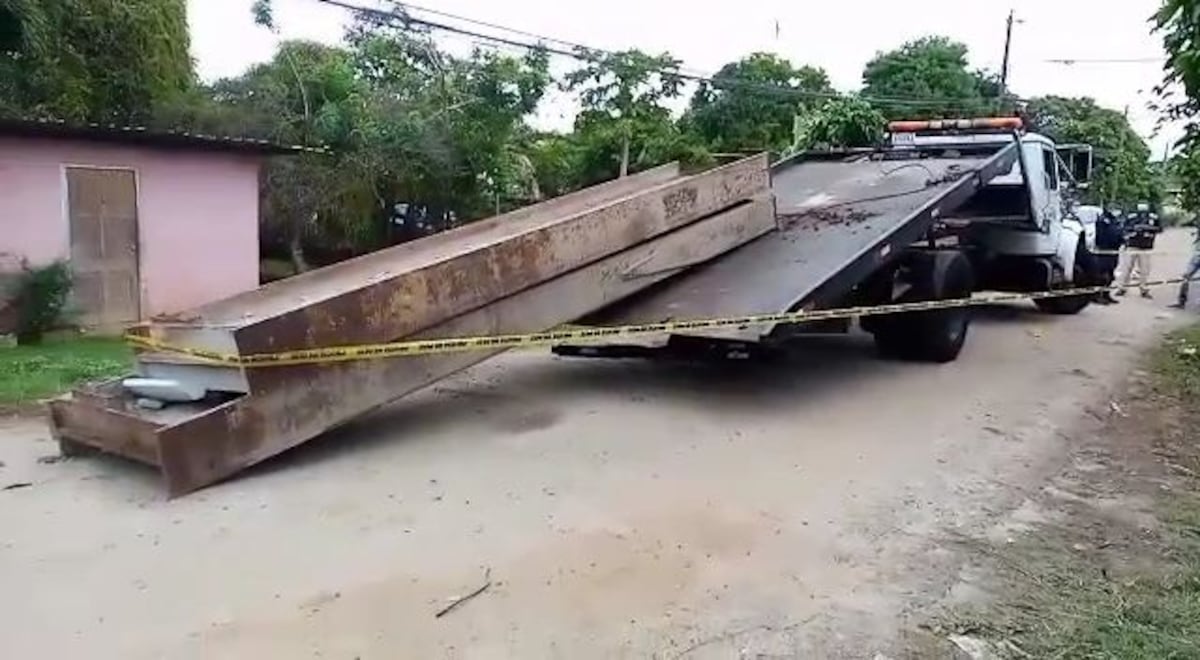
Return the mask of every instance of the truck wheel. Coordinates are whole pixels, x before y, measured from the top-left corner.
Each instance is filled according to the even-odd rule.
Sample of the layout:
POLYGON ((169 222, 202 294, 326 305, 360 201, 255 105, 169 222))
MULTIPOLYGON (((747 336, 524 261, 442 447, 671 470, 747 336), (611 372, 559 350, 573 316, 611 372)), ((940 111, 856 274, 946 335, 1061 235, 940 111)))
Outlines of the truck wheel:
MULTIPOLYGON (((925 362, 946 363, 956 359, 965 343, 969 327, 971 312, 970 307, 956 307, 934 311, 901 313, 878 318, 871 326, 877 348, 883 357, 925 362)), ((970 298, 974 284, 974 272, 970 261, 963 253, 956 251, 913 252, 899 276, 909 284, 909 288, 896 302, 918 302, 922 301, 970 298)))
MULTIPOLYGON (((1092 293, 1083 295, 1058 297, 1034 300, 1034 304, 1043 312, 1058 315, 1071 315, 1078 314, 1090 304, 1093 298, 1092 293)), ((1093 264, 1094 256, 1088 251, 1084 242, 1080 241, 1077 247, 1074 263, 1072 282, 1064 285, 1071 288, 1092 285, 1094 279, 1092 276, 1095 271, 1093 264)))

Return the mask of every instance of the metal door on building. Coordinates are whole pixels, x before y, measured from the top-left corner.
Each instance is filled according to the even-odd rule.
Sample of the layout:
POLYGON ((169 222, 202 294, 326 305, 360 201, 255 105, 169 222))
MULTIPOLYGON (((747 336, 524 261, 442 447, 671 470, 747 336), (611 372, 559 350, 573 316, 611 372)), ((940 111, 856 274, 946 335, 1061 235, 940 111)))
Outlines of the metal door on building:
POLYGON ((138 270, 138 232, 136 176, 132 170, 68 167, 66 173, 70 235, 70 261, 73 277, 72 300, 80 324, 88 327, 114 329, 140 320, 140 290, 138 270))

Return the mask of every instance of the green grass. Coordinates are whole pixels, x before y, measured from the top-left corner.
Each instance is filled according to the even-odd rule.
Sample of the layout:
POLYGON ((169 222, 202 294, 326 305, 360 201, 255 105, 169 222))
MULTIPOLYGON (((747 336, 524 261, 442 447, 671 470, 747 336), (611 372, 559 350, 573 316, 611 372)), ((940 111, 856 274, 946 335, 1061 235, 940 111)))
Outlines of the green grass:
POLYGON ((1035 652, 1047 651, 1046 657, 1166 660, 1200 657, 1200 567, 1194 556, 1188 566, 1179 568, 1165 576, 1136 579, 1130 582, 1110 584, 1108 589, 1077 592, 1070 596, 1076 599, 1075 607, 1064 613, 1074 615, 1069 625, 1063 626, 1044 644, 1030 645, 1035 652))
POLYGON ((1141 547, 1132 552, 1149 556, 1154 567, 1117 575, 1105 573, 1105 562, 1071 548, 1080 538, 1047 530, 1044 535, 995 552, 998 560, 995 570, 1004 581, 998 602, 955 612, 936 625, 938 634, 959 633, 987 639, 998 645, 1009 643, 1022 652, 1004 657, 1134 660, 1163 660, 1200 658, 1200 542, 1200 537, 1189 538, 1191 525, 1200 519, 1200 499, 1179 507, 1189 522, 1165 520, 1166 549, 1141 547))
MULTIPOLYGON (((1158 528, 1152 531, 1117 524, 1086 505, 1066 505, 1064 522, 1041 526, 1032 536, 1001 549, 972 539, 968 548, 993 557, 992 570, 997 579, 997 602, 954 611, 935 629, 974 635, 999 643, 1007 641, 1020 651, 1011 657, 1143 660, 1200 659, 1200 431, 1200 373, 1200 325, 1173 334, 1151 358, 1155 394, 1136 413, 1153 446, 1145 448, 1170 464, 1171 487, 1163 488, 1157 478, 1117 469, 1115 484, 1100 484, 1103 491, 1114 488, 1116 493, 1139 492, 1152 498, 1158 528)), ((1086 492, 1090 486, 1078 483, 1074 488, 1086 492)))
POLYGON ((1181 397, 1185 401, 1196 401, 1200 396, 1200 324, 1175 333, 1169 337, 1167 341, 1154 357, 1155 370, 1171 394, 1181 397))
POLYGON ((0 405, 17 405, 33 403, 66 391, 79 383, 121 375, 130 369, 132 352, 120 339, 91 337, 48 339, 40 346, 0 346, 0 405))

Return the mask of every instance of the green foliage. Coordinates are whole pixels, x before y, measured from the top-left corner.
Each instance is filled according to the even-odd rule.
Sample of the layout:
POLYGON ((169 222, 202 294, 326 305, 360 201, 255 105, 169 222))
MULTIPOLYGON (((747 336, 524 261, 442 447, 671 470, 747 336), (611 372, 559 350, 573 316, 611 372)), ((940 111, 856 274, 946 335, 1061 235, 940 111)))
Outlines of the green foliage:
POLYGON ((821 96, 834 93, 824 70, 807 66, 795 67, 787 60, 772 54, 755 53, 722 67, 711 83, 702 83, 693 96, 688 110, 683 119, 685 126, 698 134, 712 150, 722 152, 783 151, 792 141, 793 118, 798 111, 820 107, 825 100, 821 96))
POLYGON ((1091 144, 1095 150, 1096 165, 1091 185, 1084 195, 1090 203, 1113 203, 1128 209, 1139 202, 1159 203, 1163 198, 1162 181, 1149 162, 1151 150, 1122 113, 1098 106, 1093 99, 1047 96, 1030 100, 1024 109, 1029 129, 1046 135, 1061 144, 1070 143, 1091 144))
POLYGON ((256 24, 267 28, 273 31, 275 30, 275 26, 273 10, 273 6, 270 0, 255 0, 251 7, 251 12, 256 24))
POLYGON ((27 404, 65 392, 81 383, 116 377, 131 371, 132 353, 126 344, 119 339, 78 337, 67 339, 50 339, 36 346, 16 346, 0 347, 0 404, 7 405, 27 404))
POLYGON ((795 117, 794 136, 791 151, 795 152, 804 150, 871 146, 882 140, 886 122, 882 114, 868 102, 856 96, 848 96, 830 100, 819 107, 795 117))
POLYGON ((579 187, 584 151, 574 136, 554 133, 527 134, 523 139, 524 148, 533 170, 535 186, 533 191, 535 199, 551 198, 570 192, 579 187))
POLYGON ((1194 213, 1200 213, 1200 150, 1193 148, 1187 148, 1170 160, 1169 168, 1171 177, 1179 187, 1180 195, 1180 203, 1187 212, 1194 213))
POLYGON ((683 82, 676 72, 680 63, 668 54, 651 55, 635 50, 599 54, 581 51, 586 64, 566 76, 563 89, 579 93, 582 109, 574 124, 580 152, 580 177, 584 185, 649 167, 677 158, 704 160, 707 153, 693 136, 681 130, 662 103, 680 95, 683 82))
POLYGON ((1200 0, 1165 0, 1153 20, 1157 31, 1162 35, 1164 47, 1169 57, 1165 80, 1157 89, 1161 100, 1158 109, 1163 112, 1163 120, 1183 121, 1187 124, 1185 136, 1181 141, 1182 151, 1172 162, 1172 172, 1181 190, 1181 202, 1186 210, 1193 213, 1200 212, 1200 124, 1196 121, 1200 114, 1200 0))
MULTIPOLYGON (((1173 394, 1177 394, 1183 401, 1196 401, 1200 396, 1200 325, 1194 325, 1172 333, 1154 355, 1153 363, 1154 371, 1173 394)), ((1200 509, 1196 513, 1200 517, 1200 509)))
POLYGON ((1186 121, 1189 127, 1184 142, 1193 143, 1200 141, 1200 129, 1195 121, 1200 114, 1200 0, 1163 0, 1161 7, 1153 19, 1156 31, 1162 36, 1164 48, 1169 56, 1165 79, 1158 89, 1162 101, 1160 109, 1164 111, 1164 119, 1186 121))
POLYGON ((866 65, 863 74, 864 87, 861 94, 872 99, 887 119, 913 119, 978 116, 1000 110, 998 79, 985 72, 968 70, 967 46, 944 37, 927 37, 906 43, 897 50, 879 54, 866 65), (914 102, 909 99, 929 99, 929 102, 914 102))
POLYGON ((22 261, 21 270, 11 282, 8 297, 17 312, 15 334, 19 345, 30 345, 40 343, 46 332, 60 327, 63 323, 69 295, 72 287, 72 278, 69 266, 65 261, 57 261, 41 266, 31 266, 28 262, 22 261))
POLYGON ((0 113, 81 121, 137 123, 151 118, 156 105, 184 92, 194 83, 184 0, 0 0, 0 113))
POLYGON ((527 203, 537 197, 534 169, 521 138, 527 133, 523 118, 533 111, 550 81, 546 53, 537 51, 520 58, 479 50, 463 58, 443 53, 428 36, 365 20, 356 23, 348 33, 344 49, 297 41, 284 42, 273 59, 236 78, 220 81, 165 111, 160 123, 197 127, 217 133, 255 135, 290 144, 323 144, 330 153, 272 160, 264 172, 262 243, 268 255, 289 257, 298 271, 307 268, 309 259, 322 264, 527 203))

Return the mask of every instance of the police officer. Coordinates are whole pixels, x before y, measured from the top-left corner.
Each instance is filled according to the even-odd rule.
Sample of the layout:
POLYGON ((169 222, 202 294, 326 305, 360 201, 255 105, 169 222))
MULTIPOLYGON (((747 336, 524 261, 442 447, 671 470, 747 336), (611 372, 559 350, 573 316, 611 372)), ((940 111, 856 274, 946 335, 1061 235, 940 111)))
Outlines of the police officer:
MULTIPOLYGON (((1097 284, 1106 287, 1111 287, 1116 278, 1115 272, 1119 263, 1119 253, 1125 242, 1125 233, 1120 211, 1116 209, 1106 208, 1097 220, 1096 227, 1095 245, 1098 253, 1092 261, 1096 270, 1095 276, 1097 284)), ((1118 302, 1113 296, 1111 288, 1096 295, 1096 302, 1100 304, 1114 304, 1118 302)))
POLYGON ((1151 212, 1149 204, 1139 203, 1136 212, 1127 219, 1125 226, 1127 249, 1121 289, 1116 292, 1120 296, 1124 295, 1130 284, 1135 268, 1139 275, 1139 286, 1142 298, 1152 298, 1148 285, 1151 273, 1151 255, 1157 235, 1163 231, 1157 214, 1151 212))

